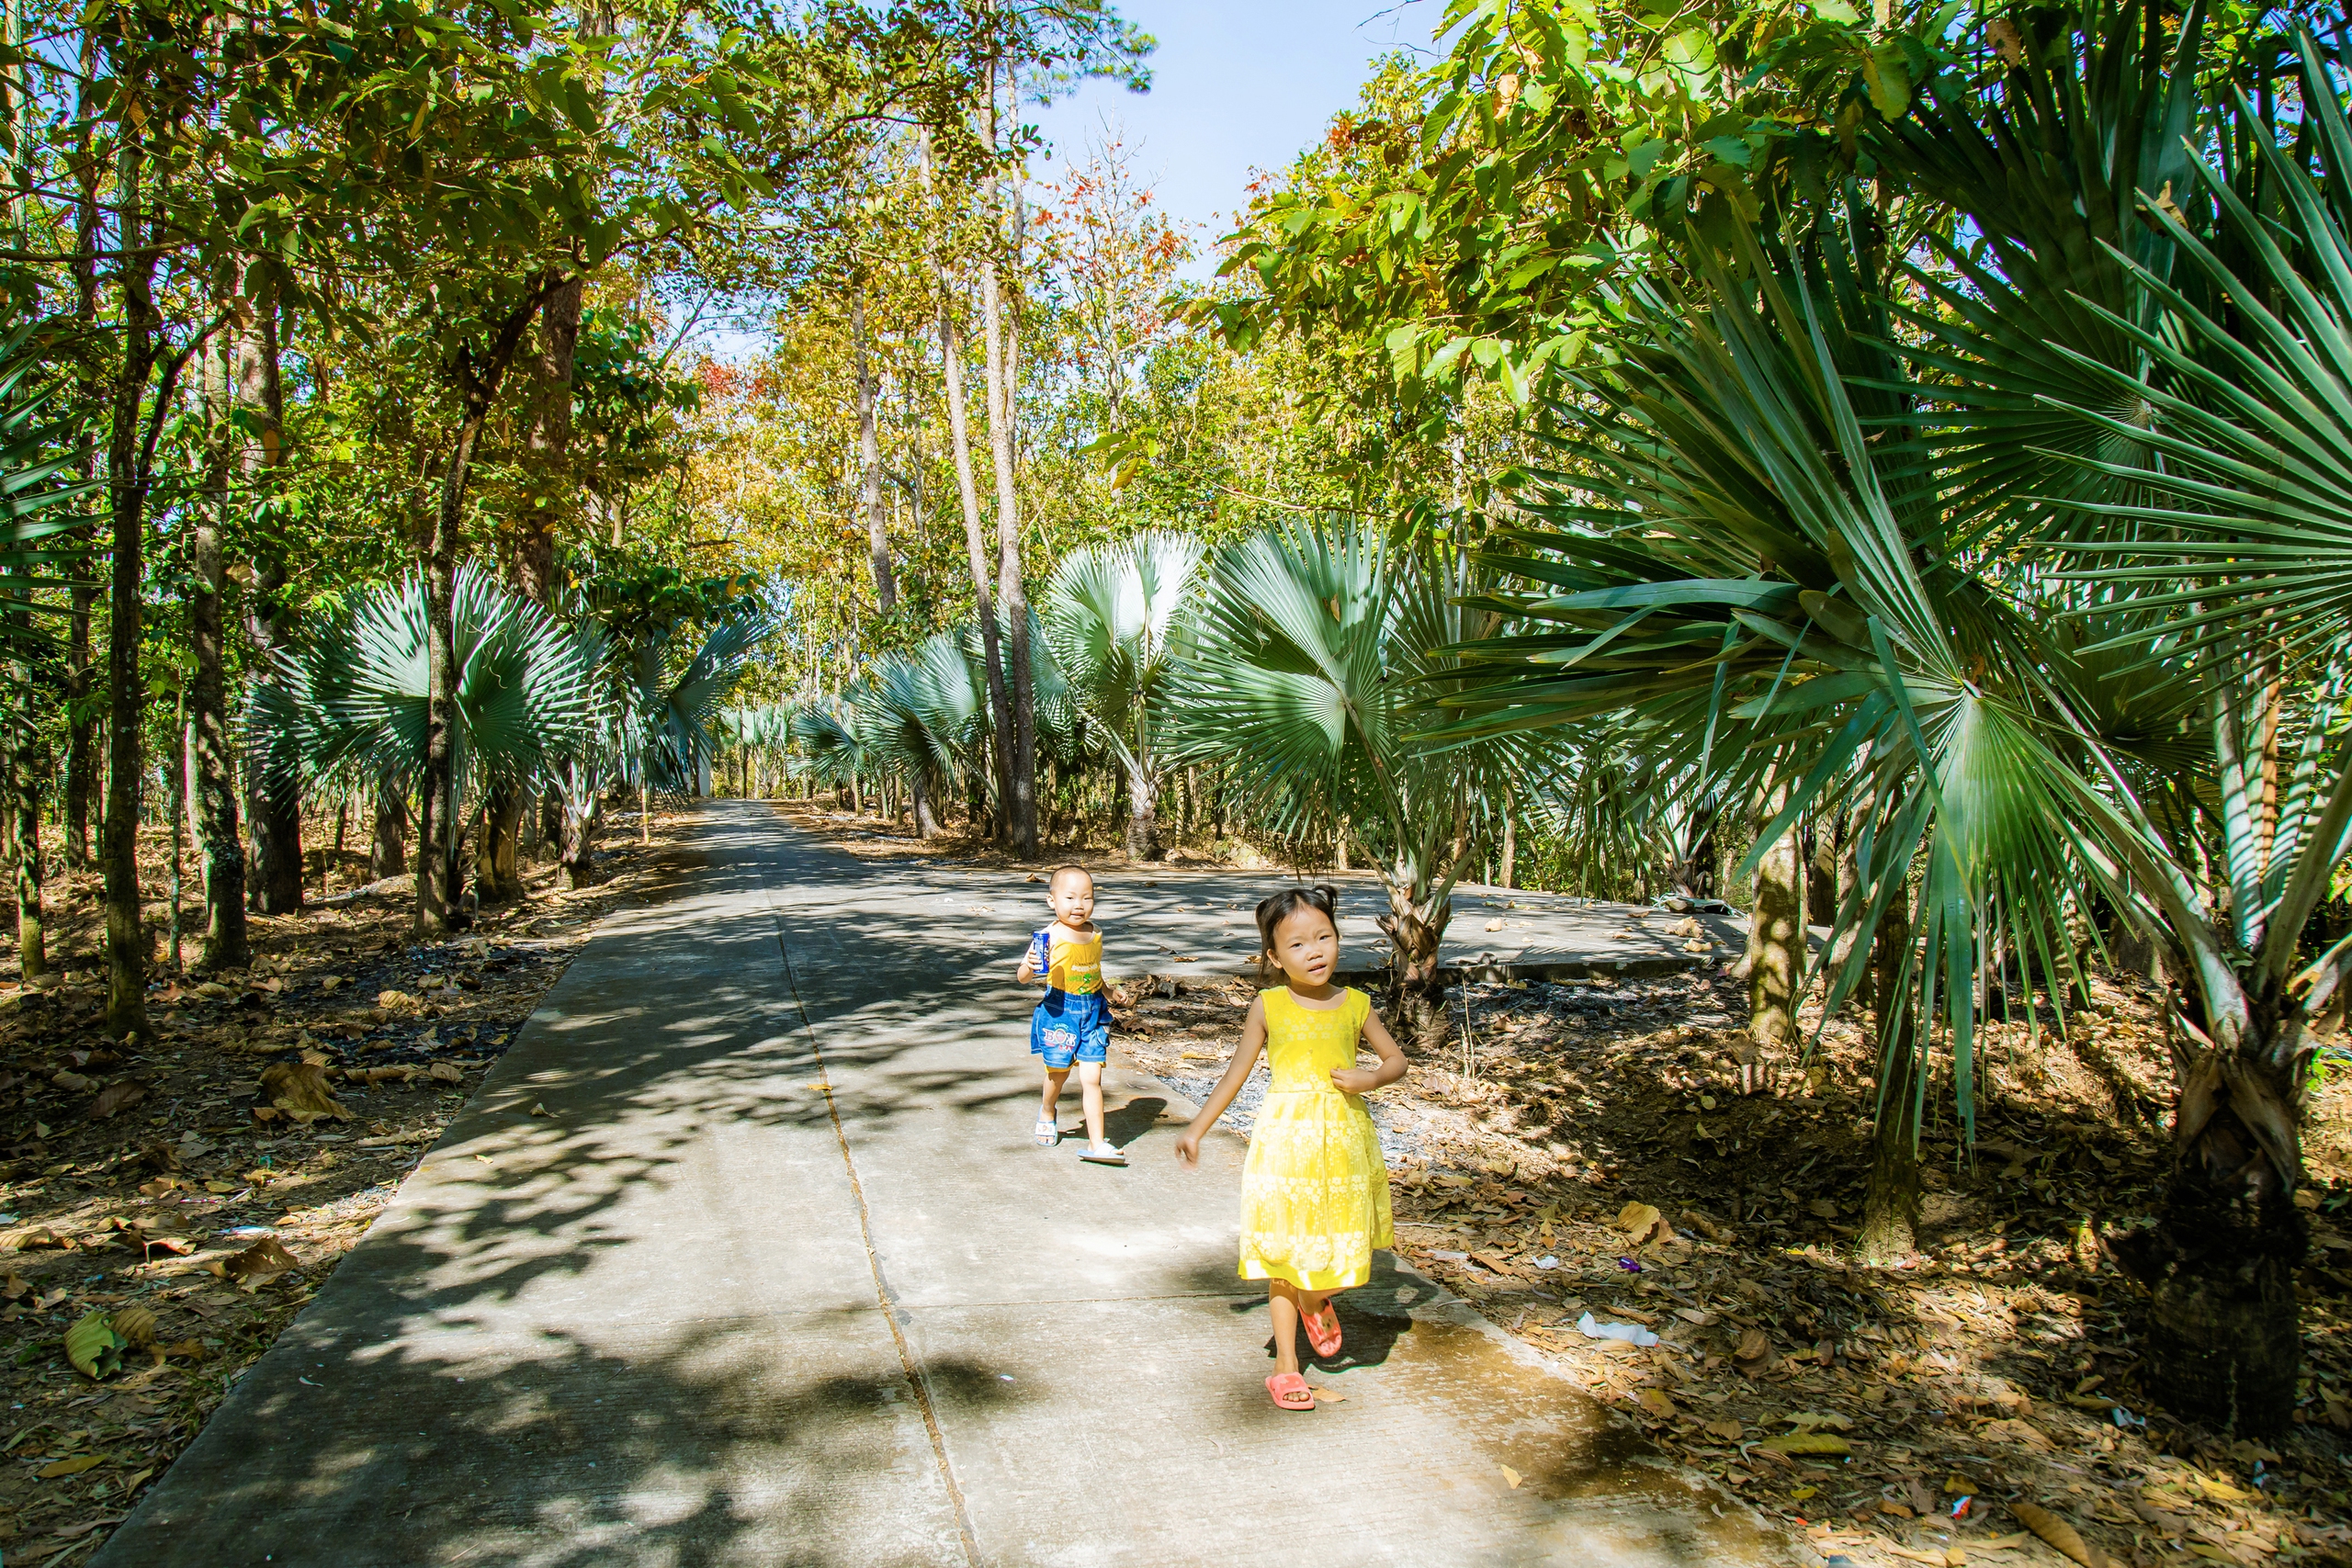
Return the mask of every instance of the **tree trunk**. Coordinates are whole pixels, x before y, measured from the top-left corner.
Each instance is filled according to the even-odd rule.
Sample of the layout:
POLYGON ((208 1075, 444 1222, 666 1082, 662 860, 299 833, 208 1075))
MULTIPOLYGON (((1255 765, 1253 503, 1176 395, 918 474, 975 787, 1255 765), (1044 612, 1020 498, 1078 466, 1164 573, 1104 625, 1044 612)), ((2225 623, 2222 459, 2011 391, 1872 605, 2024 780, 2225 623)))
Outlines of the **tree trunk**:
POLYGON ((1387 888, 1390 908, 1376 923, 1392 943, 1392 979, 1388 1000, 1399 1041, 1409 1050, 1429 1054, 1443 1049, 1449 1034, 1443 987, 1438 977, 1443 937, 1453 912, 1450 897, 1435 898, 1403 883, 1391 883, 1387 888))
POLYGON ((518 526, 514 585, 523 595, 543 607, 552 607, 556 594, 554 542, 572 487, 567 468, 571 423, 572 384, 585 279, 576 275, 557 285, 541 310, 539 351, 532 364, 533 416, 526 445, 532 467, 527 502, 518 526))
POLYGON ((908 781, 915 829, 920 839, 928 840, 937 837, 941 829, 928 784, 919 774, 908 781))
MULTIPOLYGON (((1806 931, 1802 918, 1801 862, 1797 834, 1792 829, 1763 853, 1757 866, 1746 961, 1750 1012, 1749 1035, 1759 1049, 1773 1050, 1792 1045, 1796 1038, 1795 1001, 1804 977, 1806 931)), ((1792 788, 1785 773, 1776 769, 1758 795, 1755 805, 1755 824, 1759 832, 1786 807, 1792 788)))
POLYGON ((2143 1336, 2143 1361, 2153 1393, 2171 1414, 2227 1432, 2263 1436, 2279 1431, 2292 1420, 2301 1365, 2300 1312, 2293 1276, 2309 1246, 2305 1224, 2292 1200, 2300 1171, 2280 1170, 2252 1128, 2298 1126, 2298 1089, 2291 1077, 2269 1064, 2271 1039, 2256 1034, 2236 1052, 2200 1050, 2183 1073, 2175 1128, 2175 1161, 2154 1226, 2118 1239, 2117 1260, 2152 1291, 2143 1336))
POLYGON ((380 880, 403 874, 407 868, 405 839, 408 812, 405 796, 388 777, 378 781, 375 797, 369 865, 371 879, 380 880))
POLYGON ((1872 951, 1873 988, 1878 998, 1879 1068, 1878 1101, 1872 1134, 1872 1156, 1857 1250, 1862 1262, 1881 1266, 1894 1264, 1916 1253, 1920 1196, 1917 1145, 1923 1085, 1921 1060, 1914 1034, 1905 976, 1914 956, 1908 906, 1904 891, 1896 891, 1879 924, 1872 951))
MULTIPOLYGON (((81 585, 71 590, 65 689, 68 748, 65 801, 65 860, 69 872, 86 871, 91 865, 90 820, 98 775, 95 716, 91 710, 95 669, 90 629, 97 593, 96 585, 81 585)), ((76 185, 74 276, 76 320, 85 342, 94 339, 96 326, 99 164, 92 145, 91 129, 98 122, 88 98, 100 78, 97 28, 85 22, 82 29, 74 174, 76 185)), ((85 482, 97 478, 99 456, 95 443, 85 439, 80 473, 85 482)))
POLYGON ((209 458, 210 495, 188 514, 187 536, 187 611, 194 668, 187 691, 187 730, 183 739, 194 776, 192 794, 194 829, 206 914, 198 966, 203 971, 244 967, 251 960, 245 905, 246 871, 237 799, 236 764, 225 708, 223 581, 221 530, 227 512, 227 420, 230 404, 229 365, 207 345, 203 389, 218 423, 209 458))
MULTIPOLYGON (((1009 815, 1016 852, 1023 859, 1034 859, 1037 852, 1034 674, 1027 604, 1022 570, 1014 421, 1017 405, 1012 333, 997 255, 985 256, 980 267, 989 430, 996 486, 999 556, 998 600, 1010 646, 1008 694, 1012 711, 1009 815)), ((988 135, 993 148, 997 133, 997 80, 991 71, 987 100, 988 135)), ((1012 184, 1001 175, 998 187, 1001 204, 1012 184)))
POLYGON ((592 886, 594 880, 594 837, 601 803, 593 792, 581 798, 569 790, 560 791, 560 874, 565 890, 578 890, 592 886))
POLYGON ((1499 885, 1508 890, 1516 886, 1516 823, 1515 797, 1512 792, 1506 790, 1500 845, 1500 869, 1499 885))
POLYGON ((523 789, 510 782, 492 785, 487 796, 477 852, 475 884, 479 898, 483 905, 514 902, 523 895, 517 853, 525 796, 523 789))
MULTIPOLYGON (((144 526, 152 450, 145 445, 142 414, 155 358, 156 315, 152 296, 156 254, 147 246, 141 133, 127 122, 119 132, 116 194, 120 259, 117 275, 121 301, 120 357, 112 390, 107 457, 110 544, 108 682, 108 773, 102 846, 108 985, 104 1027, 110 1039, 153 1034, 144 1002, 148 954, 136 853, 143 767, 141 718, 145 700, 141 668, 144 526)), ((118 82, 118 89, 136 98, 143 82, 118 82)))
POLYGON ((169 769, 169 829, 171 837, 168 896, 169 968, 175 974, 186 973, 183 953, 183 897, 184 885, 183 821, 187 812, 189 766, 186 747, 187 730, 186 689, 183 685, 175 704, 172 733, 178 752, 175 759, 176 765, 169 769))
MULTIPOLYGON (((40 815, 40 759, 39 731, 28 724, 17 726, 14 741, 8 748, 7 823, 17 904, 17 930, 21 981, 28 986, 40 983, 47 975, 40 815)), ((26 693, 32 691, 28 672, 20 664, 17 671, 26 693)))
MULTIPOLYGON (((248 887, 255 908, 266 915, 298 913, 304 898, 300 834, 300 794, 291 775, 267 780, 256 774, 247 805, 254 850, 248 887)), ((234 337, 234 398, 257 422, 256 436, 241 454, 241 468, 249 489, 258 489, 265 472, 283 464, 282 428, 283 400, 278 362, 276 299, 266 297, 254 302, 254 324, 234 337)), ((287 581, 282 561, 256 560, 256 577, 247 619, 248 636, 265 670, 291 640, 292 611, 279 597, 287 581)), ((245 274, 241 262, 236 275, 239 288, 245 274)))
POLYGON ((422 567, 426 593, 426 637, 428 667, 425 760, 421 780, 414 927, 425 936, 444 936, 464 924, 459 900, 461 876, 457 815, 458 765, 454 681, 454 581, 463 491, 470 456, 484 417, 477 412, 460 424, 450 452, 422 567))
MULTIPOLYGON (((1859 823, 1866 818, 1868 807, 1864 805, 1840 816, 1838 839, 1835 897, 1838 909, 1850 921, 1859 913, 1861 890, 1859 823)), ((1826 971, 1833 984, 1849 964, 1858 931, 1851 924, 1837 933, 1826 958, 1826 971)), ((1853 994, 1853 1001, 1866 1007, 1874 1005, 1874 991, 1871 972, 1867 970, 1853 994)))
POLYGON ((503 321, 484 351, 465 344, 447 363, 465 411, 451 447, 424 552, 427 654, 426 752, 420 790, 415 928, 425 936, 444 935, 466 922, 459 897, 462 870, 458 820, 458 766, 454 653, 454 584, 464 495, 472 453, 530 324, 562 281, 551 274, 540 274, 503 321))
POLYGON ((1126 769, 1128 813, 1124 839, 1125 853, 1131 861, 1143 862, 1156 860, 1160 852, 1156 814, 1156 790, 1148 771, 1139 767, 1126 769))
POLYGON ((867 534, 870 564, 881 613, 886 616, 894 612, 898 600, 886 526, 882 490, 882 468, 876 418, 880 379, 871 367, 864 278, 854 280, 851 305, 856 411, 862 468, 861 501, 867 534))

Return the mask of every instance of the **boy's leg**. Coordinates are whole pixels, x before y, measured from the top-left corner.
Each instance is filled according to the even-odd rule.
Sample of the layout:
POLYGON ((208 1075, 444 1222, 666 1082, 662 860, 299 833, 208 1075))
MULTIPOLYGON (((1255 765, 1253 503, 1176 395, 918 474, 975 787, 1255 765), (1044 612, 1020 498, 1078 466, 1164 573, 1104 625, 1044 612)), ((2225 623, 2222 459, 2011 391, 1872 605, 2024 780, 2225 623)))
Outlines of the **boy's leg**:
POLYGON ((1080 1082, 1084 1122, 1091 1146, 1099 1148, 1104 1145, 1104 1111, 1102 1083, 1103 1064, 1093 1062, 1078 1063, 1080 1082))
POLYGON ((1069 1067, 1056 1069, 1048 1067, 1045 1074, 1039 1121, 1044 1122, 1057 1122, 1057 1108, 1060 1092, 1069 1074, 1069 1067))
POLYGON ((1269 1281, 1269 1302, 1277 1373, 1298 1373, 1301 1370, 1296 1348, 1296 1339, 1300 1315, 1296 1292, 1287 1281, 1273 1280, 1269 1281))

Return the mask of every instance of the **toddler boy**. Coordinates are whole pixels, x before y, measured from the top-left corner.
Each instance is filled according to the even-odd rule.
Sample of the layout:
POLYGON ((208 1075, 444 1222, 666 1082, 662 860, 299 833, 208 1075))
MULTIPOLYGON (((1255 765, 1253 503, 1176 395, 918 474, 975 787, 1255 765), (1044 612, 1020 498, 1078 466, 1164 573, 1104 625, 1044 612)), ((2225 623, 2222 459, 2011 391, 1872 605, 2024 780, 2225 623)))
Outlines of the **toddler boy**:
POLYGON ((1110 1015, 1102 979, 1102 934, 1091 919, 1095 894, 1091 876, 1083 867, 1067 863, 1054 870, 1048 881, 1049 903, 1056 917, 1052 924, 1035 933, 1015 976, 1022 985, 1043 979, 1047 993, 1032 1015, 1031 1053, 1043 1057, 1046 1070, 1041 1107, 1035 1130, 1035 1142, 1049 1148, 1058 1142, 1057 1100, 1074 1065, 1080 1075, 1088 1147, 1080 1158, 1097 1164, 1124 1166, 1126 1156, 1105 1140, 1102 1077, 1107 1057, 1110 1015))

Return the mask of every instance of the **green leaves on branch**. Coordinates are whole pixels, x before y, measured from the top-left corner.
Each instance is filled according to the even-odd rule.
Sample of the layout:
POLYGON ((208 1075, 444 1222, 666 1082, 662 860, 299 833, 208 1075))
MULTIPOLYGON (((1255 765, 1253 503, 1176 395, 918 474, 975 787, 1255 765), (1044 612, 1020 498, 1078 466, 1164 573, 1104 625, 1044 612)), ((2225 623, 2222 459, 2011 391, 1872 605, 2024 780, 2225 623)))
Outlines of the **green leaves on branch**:
POLYGON ((1381 344, 1407 396, 1484 374, 1524 408, 1623 331, 1612 285, 1670 265, 1673 247, 1694 220, 1717 240, 1792 203, 1827 201, 1848 175, 1873 171, 1867 136, 1911 109, 1918 88, 1950 60, 1944 41, 1962 6, 1918 11, 1886 30, 1838 0, 1798 6, 1718 3, 1671 9, 1596 0, 1454 0, 1445 30, 1460 29, 1448 58, 1419 73, 1392 70, 1370 89, 1364 112, 1339 118, 1325 147, 1302 158, 1289 184, 1256 205, 1223 274, 1250 279, 1254 293, 1195 308, 1239 347, 1280 324, 1381 344))

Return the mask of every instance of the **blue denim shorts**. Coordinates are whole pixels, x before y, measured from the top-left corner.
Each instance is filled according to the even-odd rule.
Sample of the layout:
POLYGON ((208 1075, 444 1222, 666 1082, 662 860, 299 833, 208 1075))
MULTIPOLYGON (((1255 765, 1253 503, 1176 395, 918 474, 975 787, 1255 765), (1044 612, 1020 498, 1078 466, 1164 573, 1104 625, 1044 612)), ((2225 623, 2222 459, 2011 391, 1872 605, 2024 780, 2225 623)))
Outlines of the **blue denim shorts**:
POLYGON ((1106 998, 1100 993, 1072 994, 1050 989, 1032 1017, 1031 1053, 1043 1056, 1049 1071, 1067 1071, 1074 1062, 1105 1064, 1109 1041, 1110 1011, 1106 998))

